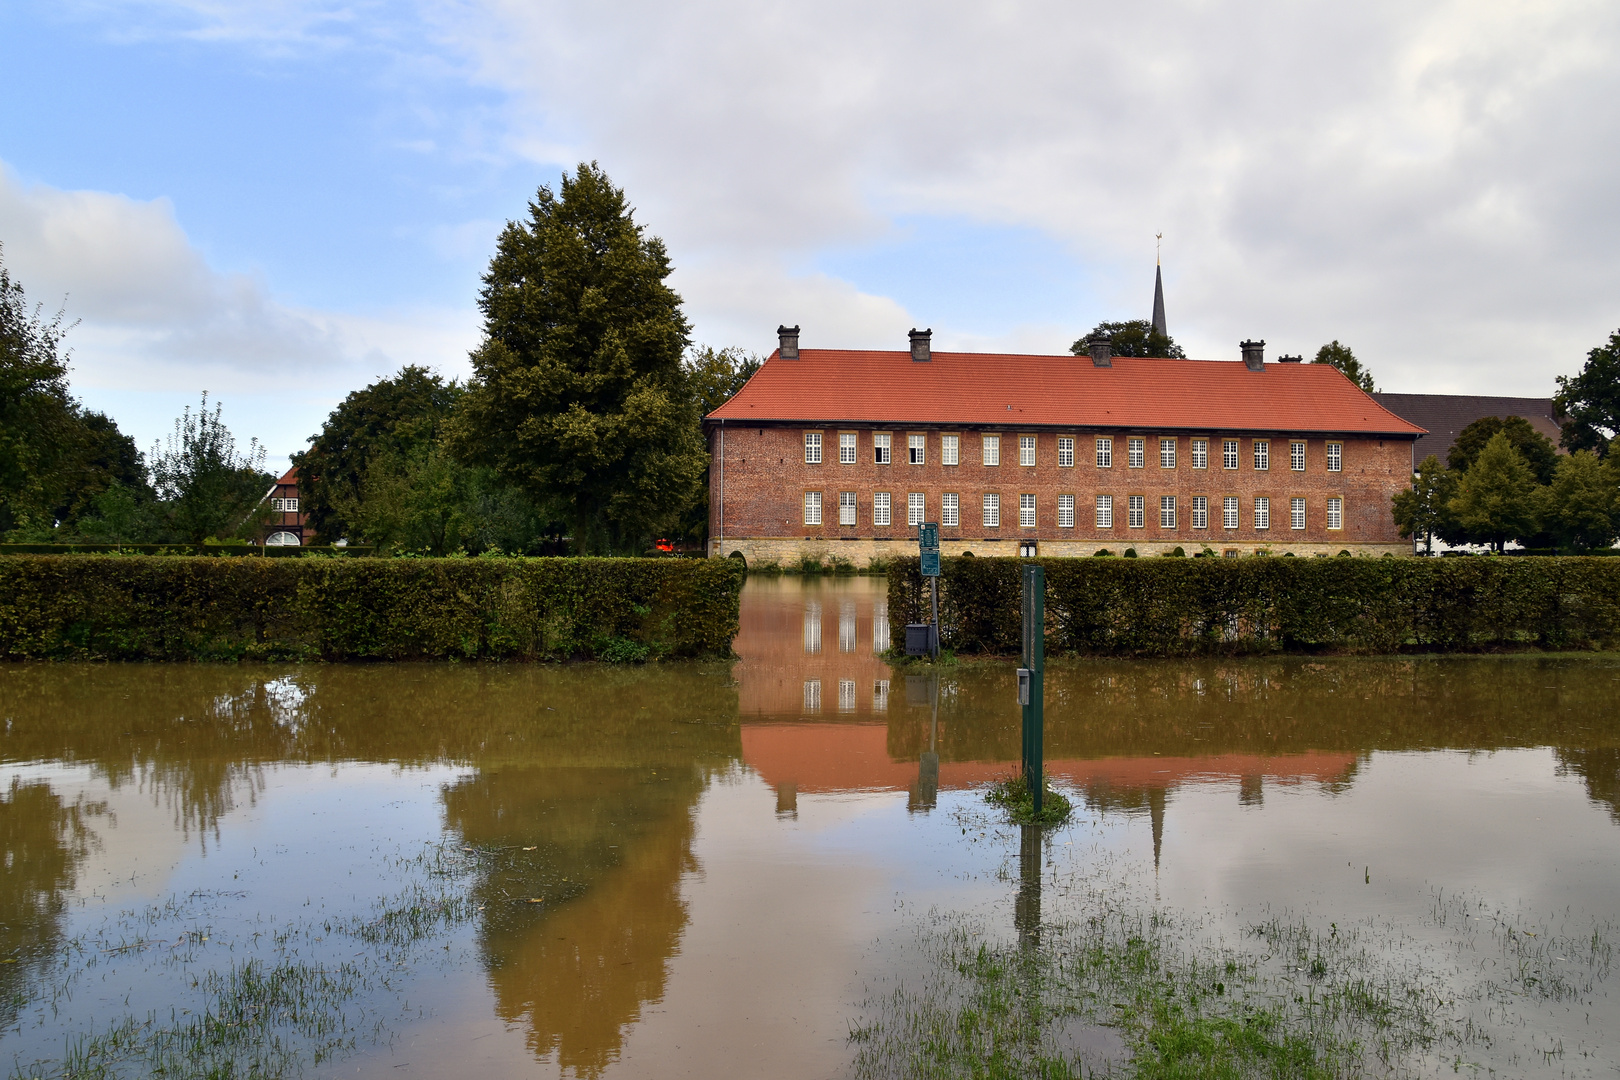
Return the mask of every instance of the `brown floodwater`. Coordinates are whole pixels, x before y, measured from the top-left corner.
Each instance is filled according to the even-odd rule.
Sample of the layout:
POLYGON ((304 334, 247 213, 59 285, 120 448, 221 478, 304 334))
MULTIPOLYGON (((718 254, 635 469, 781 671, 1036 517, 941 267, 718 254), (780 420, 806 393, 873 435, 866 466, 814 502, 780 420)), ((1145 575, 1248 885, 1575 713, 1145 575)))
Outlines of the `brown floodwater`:
MULTIPOLYGON (((906 677, 880 659, 889 634, 881 580, 752 579, 745 589, 736 663, 640 667, 475 665, 15 665, 0 667, 0 1063, 25 1075, 59 1073, 65 1053, 128 1020, 150 1032, 208 1008, 209 975, 254 960, 352 976, 334 1004, 340 1031, 289 1033, 289 1054, 308 1076, 846 1076, 852 1065, 849 1032, 872 998, 916 970, 918 926, 946 912, 1014 933, 1020 837, 986 810, 980 789, 1012 771, 1020 742, 1012 663, 973 662, 906 677)), ((1323 925, 1378 924, 1415 949, 1444 939, 1434 913, 1449 895, 1573 937, 1620 921, 1620 657, 1503 657, 1053 661, 1047 675, 1046 764, 1079 811, 1035 848, 1036 871, 1052 884, 1036 915, 1062 920, 1066 879, 1107 867, 1167 908, 1198 912, 1214 934, 1277 913, 1323 925)), ((1469 1051, 1499 1075, 1612 1075, 1620 1066, 1620 1004, 1608 996, 1606 970, 1579 1001, 1527 1001, 1494 1041, 1469 1051)))

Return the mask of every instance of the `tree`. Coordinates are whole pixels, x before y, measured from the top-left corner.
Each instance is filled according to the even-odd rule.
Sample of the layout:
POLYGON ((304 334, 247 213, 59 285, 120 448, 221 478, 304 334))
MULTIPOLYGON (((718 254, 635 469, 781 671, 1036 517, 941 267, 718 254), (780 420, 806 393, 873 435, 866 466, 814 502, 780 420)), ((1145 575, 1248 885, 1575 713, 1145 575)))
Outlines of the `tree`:
POLYGON ((293 455, 292 462, 299 470, 299 484, 303 507, 318 542, 330 542, 347 537, 352 525, 343 508, 357 505, 370 463, 378 454, 407 457, 416 450, 437 443, 454 405, 465 390, 454 381, 448 383, 427 368, 407 365, 392 377, 379 380, 347 396, 330 415, 308 450, 293 455))
POLYGON ((734 396, 762 365, 763 357, 737 347, 729 347, 717 350, 708 345, 692 350, 686 359, 685 366, 700 418, 712 412, 734 396))
POLYGON ((339 507, 355 538, 380 548, 439 556, 462 552, 477 554, 492 550, 520 553, 536 550, 547 529, 532 503, 517 489, 498 480, 491 469, 462 464, 441 444, 424 444, 403 452, 387 451, 376 454, 370 462, 358 498, 339 507))
POLYGON ((1567 417, 1562 426, 1560 442, 1567 450, 1586 449, 1607 457, 1613 438, 1620 430, 1620 330, 1616 330, 1605 345, 1591 349, 1581 373, 1573 377, 1557 376, 1558 391, 1553 400, 1560 413, 1567 417))
POLYGON ((263 497, 276 478, 263 469, 266 453, 254 438, 245 453, 238 455, 234 437, 222 420, 222 406, 217 403, 210 413, 206 390, 196 415, 186 407, 166 445, 154 444, 150 458, 154 484, 170 529, 183 540, 196 543, 209 538, 243 538, 254 530, 264 514, 263 497))
POLYGON ((1336 339, 1318 349, 1313 363, 1331 365, 1341 372, 1361 389, 1368 393, 1374 393, 1377 389, 1371 374, 1355 356, 1350 347, 1340 344, 1336 339))
POLYGON ((1620 536, 1620 471, 1614 458, 1604 461, 1591 451, 1578 450, 1559 459, 1552 485, 1542 489, 1541 521, 1560 546, 1584 550, 1608 547, 1620 536))
POLYGON ((67 386, 67 357, 60 347, 67 328, 63 326, 63 312, 46 321, 38 304, 30 307, 21 284, 13 280, 0 262, 0 533, 20 527, 49 528, 55 524, 49 509, 60 493, 51 489, 64 446, 71 441, 77 407, 67 386))
POLYGON ((1131 320, 1115 322, 1100 322, 1092 332, 1071 344, 1071 353, 1078 356, 1089 354, 1091 337, 1101 334, 1110 337, 1112 355, 1124 357, 1151 357, 1185 359, 1187 354, 1166 334, 1160 334, 1149 320, 1131 320))
POLYGON ((1420 464, 1409 489, 1397 493, 1393 498, 1394 519, 1402 538, 1423 537, 1426 554, 1432 555, 1434 536, 1443 534, 1447 523, 1448 505, 1456 490, 1457 476, 1443 467, 1436 455, 1430 454, 1420 464))
POLYGON ((1529 465, 1539 485, 1552 482, 1557 460, 1556 449, 1550 439, 1537 432, 1526 419, 1516 416, 1504 418, 1490 416, 1477 419, 1463 428, 1448 451, 1448 465, 1455 470, 1466 473, 1495 434, 1502 433, 1529 465))
POLYGON ((1468 542, 1489 544, 1500 553, 1508 540, 1533 535, 1538 529, 1536 483, 1530 467, 1506 435, 1499 432, 1493 436, 1467 471, 1462 474, 1448 509, 1462 537, 1468 542))
POLYGON ((487 272, 478 302, 484 316, 484 340, 472 355, 475 377, 450 424, 450 446, 466 461, 490 466, 541 505, 553 500, 566 509, 576 547, 583 552, 642 551, 647 540, 671 530, 702 494, 700 484, 707 458, 682 356, 690 337, 680 298, 664 281, 672 271, 663 242, 637 225, 623 194, 593 162, 562 178, 559 194, 542 185, 524 223, 508 222, 487 272))

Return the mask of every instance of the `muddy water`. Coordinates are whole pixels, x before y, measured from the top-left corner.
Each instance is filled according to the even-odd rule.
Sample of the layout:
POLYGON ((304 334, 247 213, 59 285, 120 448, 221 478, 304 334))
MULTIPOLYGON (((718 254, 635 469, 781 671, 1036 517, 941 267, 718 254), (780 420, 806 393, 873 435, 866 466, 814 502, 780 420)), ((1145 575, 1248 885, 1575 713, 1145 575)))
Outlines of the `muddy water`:
MULTIPOLYGON (((929 912, 965 912, 1012 933, 1020 839, 985 813, 978 787, 1010 772, 1020 741, 1011 664, 964 664, 933 678, 897 675, 877 655, 889 637, 881 582, 775 580, 747 585, 737 663, 643 668, 479 666, 14 666, 0 669, 0 1064, 44 1075, 118 1025, 150 1035, 216 1007, 207 976, 251 961, 348 979, 323 1000, 334 1023, 284 1030, 286 1058, 311 1075, 841 1076, 850 1070, 849 1028, 869 1000, 918 963, 909 946, 929 912)), ((1620 667, 1614 657, 1062 662, 1048 669, 1047 766, 1081 811, 1035 850, 1036 871, 1051 883, 1036 916, 1061 919, 1066 878, 1104 865, 1149 887, 1156 903, 1207 914, 1216 930, 1279 912, 1338 925, 1374 920, 1410 942, 1429 940, 1448 895, 1570 931, 1620 922, 1620 667)), ((1620 1064, 1620 1011, 1601 980, 1578 1004, 1549 1002, 1476 1057, 1502 1074, 1611 1075, 1620 1064)), ((150 1066, 132 1052, 115 1061, 127 1076, 150 1066)))

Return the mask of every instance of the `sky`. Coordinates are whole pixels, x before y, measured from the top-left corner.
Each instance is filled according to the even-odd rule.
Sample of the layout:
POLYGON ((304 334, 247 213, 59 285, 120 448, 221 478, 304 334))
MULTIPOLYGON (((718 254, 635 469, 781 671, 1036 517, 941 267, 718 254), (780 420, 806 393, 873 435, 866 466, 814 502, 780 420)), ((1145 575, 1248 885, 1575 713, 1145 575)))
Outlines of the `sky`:
POLYGON ((770 352, 778 323, 801 325, 803 347, 905 348, 909 328, 933 328, 935 349, 1061 353, 1099 321, 1149 317, 1159 233, 1170 332, 1194 359, 1237 359, 1240 339, 1264 338, 1269 357, 1345 342, 1388 391, 1549 396, 1620 323, 1620 5, 1608 1, 1304 3, 1297 0, 874 2, 421 0, 5 0, 0 18, 0 240, 5 264, 34 300, 72 321, 73 390, 149 448, 206 389, 241 442, 258 438, 279 470, 346 394, 413 362, 465 379, 479 334, 477 287, 501 227, 581 161, 597 161, 627 193, 641 225, 666 241, 697 343, 770 352))

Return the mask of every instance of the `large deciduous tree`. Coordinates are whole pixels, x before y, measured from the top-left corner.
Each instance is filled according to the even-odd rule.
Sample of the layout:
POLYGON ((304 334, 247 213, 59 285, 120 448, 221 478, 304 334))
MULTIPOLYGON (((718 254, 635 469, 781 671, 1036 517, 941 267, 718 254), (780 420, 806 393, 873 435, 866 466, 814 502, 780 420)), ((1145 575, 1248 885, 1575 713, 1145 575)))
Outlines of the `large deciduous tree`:
POLYGON ((1449 505, 1450 515, 1461 537, 1468 542, 1488 544, 1500 552, 1508 541, 1534 535, 1538 530, 1538 497, 1535 477, 1529 465, 1504 432, 1497 432, 1489 441, 1457 483, 1457 490, 1449 505))
POLYGON ((1354 354, 1351 348, 1340 343, 1336 339, 1319 348, 1312 362, 1331 365, 1341 372, 1361 389, 1368 393, 1376 392, 1376 385, 1370 372, 1354 354))
POLYGON ((637 225, 623 193, 594 162, 563 178, 558 193, 542 185, 524 222, 508 222, 483 282, 479 303, 484 316, 484 340, 472 355, 475 377, 450 426, 451 445, 462 457, 494 468, 541 503, 556 502, 565 507, 577 548, 583 552, 638 551, 649 538, 677 527, 684 512, 698 499, 706 458, 694 400, 681 361, 690 337, 680 298, 665 282, 672 270, 663 242, 637 225))
POLYGON ((1585 449, 1594 451, 1601 456, 1607 456, 1614 438, 1620 431, 1620 330, 1616 330, 1605 344, 1591 350, 1581 372, 1574 377, 1558 376, 1559 391, 1554 398, 1555 404, 1566 419, 1562 426, 1560 442, 1568 450, 1585 449))
POLYGON ((1557 451, 1550 439, 1536 431, 1526 418, 1511 415, 1505 418, 1493 416, 1482 417, 1465 426, 1456 438, 1448 452, 1448 466, 1461 472, 1468 471, 1495 434, 1501 433, 1520 454, 1531 469, 1537 483, 1545 485, 1552 481, 1557 461, 1557 451))
POLYGON ((1089 354, 1090 338, 1100 334, 1110 338, 1112 355, 1126 357, 1185 358, 1185 353, 1168 334, 1160 334, 1149 320, 1129 320, 1100 322, 1092 332, 1071 344, 1071 353, 1078 356, 1089 354))
POLYGON ((196 414, 186 407, 166 445, 155 443, 150 458, 153 480, 171 531, 185 541, 198 542, 212 538, 245 538, 254 532, 267 507, 262 500, 275 478, 263 469, 266 453, 254 438, 245 452, 238 453, 236 440, 222 419, 222 405, 216 404, 211 412, 206 391, 196 414))
POLYGON ((1559 459, 1551 486, 1542 489, 1541 523, 1561 547, 1583 551, 1609 547, 1620 533, 1620 459, 1601 460, 1592 451, 1578 450, 1559 459))
POLYGON ((1436 454, 1429 454, 1420 465, 1409 489, 1399 492, 1393 498, 1394 519, 1402 538, 1421 537, 1425 545, 1425 553, 1432 555, 1434 537, 1443 536, 1448 518, 1448 503, 1455 494, 1457 475, 1443 468, 1436 454))

